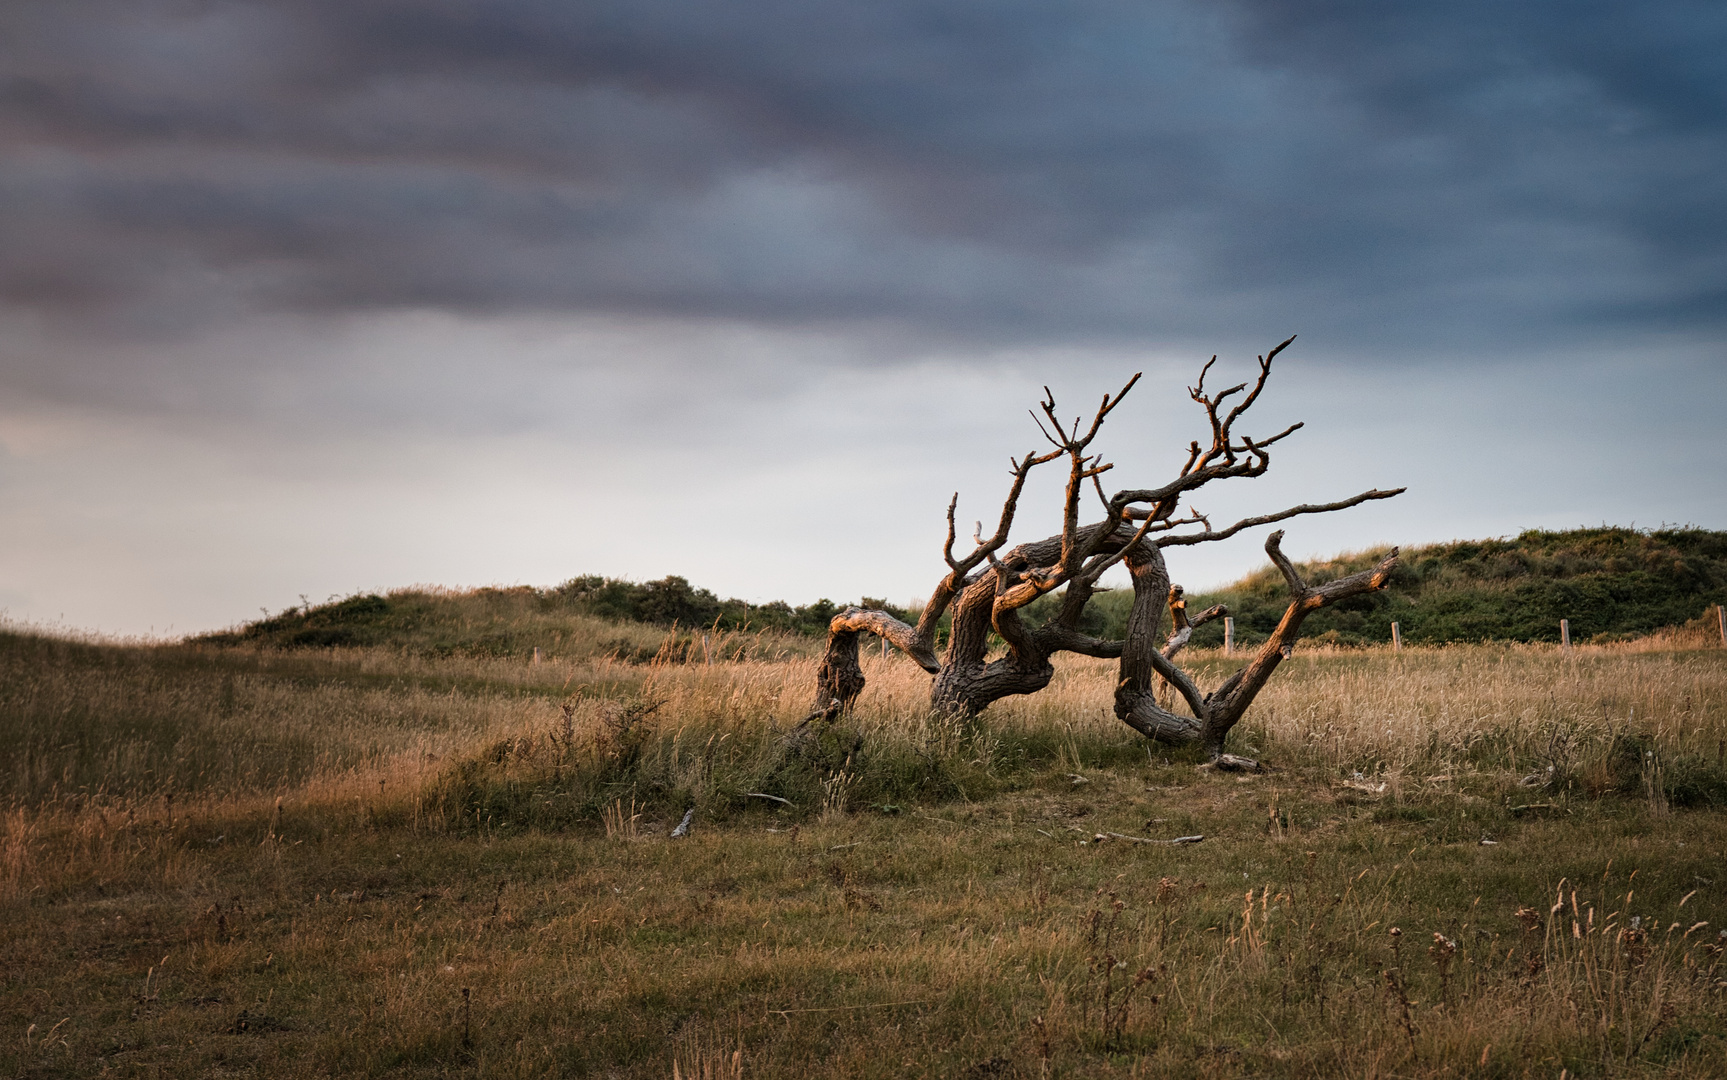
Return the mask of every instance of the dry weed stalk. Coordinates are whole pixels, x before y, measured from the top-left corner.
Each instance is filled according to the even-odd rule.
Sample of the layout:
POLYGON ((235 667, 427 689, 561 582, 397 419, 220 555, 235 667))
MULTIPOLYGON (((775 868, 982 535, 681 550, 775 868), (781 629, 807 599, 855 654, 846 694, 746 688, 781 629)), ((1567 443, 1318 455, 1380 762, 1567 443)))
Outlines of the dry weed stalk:
POLYGON ((1433 943, 1429 947, 1429 955, 1438 973, 1441 983, 1441 999, 1448 1003, 1450 999, 1451 964, 1458 950, 1457 942, 1436 930, 1433 934, 1433 943))
POLYGON ((31 842, 36 828, 23 807, 17 807, 0 818, 3 823, 3 831, 0 835, 0 898, 9 899, 23 892, 26 877, 32 865, 31 842))
POLYGON ((702 1051, 698 1050, 687 1067, 677 1055, 673 1056, 672 1073, 673 1080, 739 1080, 743 1077, 742 1050, 733 1050, 728 1056, 722 1051, 702 1051))
POLYGON ((640 839, 639 822, 643 815, 638 811, 635 796, 630 796, 627 803, 621 798, 606 806, 601 813, 607 839, 629 842, 640 839))
MULTIPOLYGON (((1086 989, 1081 995, 1082 1023, 1089 1021, 1094 999, 1096 1004, 1098 1045, 1107 1050, 1120 1049, 1124 1042, 1131 1006, 1138 992, 1159 977, 1159 970, 1144 965, 1131 976, 1123 975, 1118 979, 1117 972, 1131 969, 1128 960, 1117 955, 1117 939, 1126 905, 1115 892, 1108 892, 1109 914, 1106 918, 1102 910, 1094 908, 1083 919, 1083 941, 1086 947, 1095 951, 1085 959, 1086 989)), ((1048 1060, 1048 1037, 1040 1016, 1034 1023, 1042 1040, 1044 1061, 1048 1060)), ((1154 1005, 1159 1001, 1158 995, 1150 995, 1149 1002, 1154 1005)))
POLYGON ((850 793, 857 780, 856 774, 842 768, 823 782, 823 815, 829 817, 842 815, 848 810, 850 793))
MULTIPOLYGON (((1709 993, 1727 991, 1727 982, 1716 979, 1722 950, 1720 943, 1690 937, 1708 924, 1700 921, 1683 930, 1682 918, 1666 923, 1648 914, 1633 914, 1634 888, 1614 897, 1603 891, 1595 898, 1562 878, 1546 917, 1540 965, 1529 964, 1529 978, 1537 978, 1552 1006, 1569 1015, 1598 1046, 1602 1060, 1631 1062, 1675 1013, 1675 994, 1687 984, 1709 993), (1610 912, 1597 918, 1597 902, 1610 912)), ((1540 913, 1521 908, 1518 915, 1528 929, 1536 925, 1540 913)))

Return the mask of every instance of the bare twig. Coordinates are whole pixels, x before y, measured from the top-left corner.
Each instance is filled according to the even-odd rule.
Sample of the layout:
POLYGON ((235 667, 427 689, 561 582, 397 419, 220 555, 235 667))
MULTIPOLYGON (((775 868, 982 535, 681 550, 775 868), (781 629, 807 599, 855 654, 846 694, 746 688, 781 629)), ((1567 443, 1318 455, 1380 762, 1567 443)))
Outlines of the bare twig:
POLYGON ((1285 520, 1300 515, 1332 512, 1355 506, 1367 501, 1391 498, 1405 492, 1406 487, 1389 490, 1373 489, 1340 501, 1323 504, 1304 504, 1275 513, 1246 518, 1221 531, 1213 532, 1208 525, 1204 532, 1196 534, 1180 534, 1157 539, 1160 547, 1178 546, 1229 539, 1244 529, 1285 520))
POLYGON ((1113 832, 1096 834, 1094 839, 1098 841, 1109 840, 1121 840, 1139 844, 1162 845, 1187 845, 1201 842, 1205 839, 1204 835, 1183 836, 1171 839, 1156 839, 1144 838, 1113 832))

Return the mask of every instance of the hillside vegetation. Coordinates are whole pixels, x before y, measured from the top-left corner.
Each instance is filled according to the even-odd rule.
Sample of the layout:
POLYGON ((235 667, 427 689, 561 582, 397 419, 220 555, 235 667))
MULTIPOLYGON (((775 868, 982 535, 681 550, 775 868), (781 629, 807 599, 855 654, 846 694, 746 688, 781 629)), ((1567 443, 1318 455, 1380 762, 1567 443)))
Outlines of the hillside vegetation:
MULTIPOLYGON (((1498 641, 1558 642, 1560 619, 1568 619, 1573 641, 1608 642, 1642 636, 1663 628, 1716 619, 1713 606, 1727 602, 1727 532, 1692 529, 1640 530, 1606 527, 1553 532, 1532 529, 1514 537, 1405 548, 1388 590, 1353 598, 1311 614, 1305 624, 1305 639, 1345 645, 1391 642, 1391 622, 1398 621, 1404 642, 1422 644, 1498 641)), ((1287 603, 1287 585, 1270 564, 1227 588, 1190 597, 1190 611, 1224 603, 1235 618, 1236 641, 1248 645, 1263 640, 1277 624, 1287 603)), ((1379 548, 1299 565, 1308 582, 1321 583, 1366 569, 1383 557, 1387 549, 1379 548)), ((1131 595, 1122 590, 1095 600, 1095 630, 1113 638, 1123 635, 1131 595)), ((1224 630, 1220 620, 1195 632, 1196 646, 1221 646, 1224 630)))
MULTIPOLYGON (((1307 638, 1334 645, 1390 643, 1393 620, 1407 643, 1556 642, 1561 618, 1569 620, 1574 641, 1610 642, 1714 618, 1713 606, 1727 602, 1727 532, 1692 529, 1641 530, 1608 527, 1554 532, 1534 530, 1512 537, 1406 548, 1389 589, 1322 609, 1307 620, 1307 638)), ((565 655, 596 649, 639 664, 655 658, 717 660, 755 654, 762 648, 801 650, 797 638, 821 636, 841 605, 824 598, 804 606, 725 599, 678 576, 640 583, 589 575, 550 588, 406 589, 299 606, 231 630, 197 637, 195 643, 298 648, 388 646, 431 657, 565 655)), ((1234 616, 1237 642, 1252 645, 1269 634, 1283 614, 1287 590, 1279 574, 1269 565, 1229 587, 1190 597, 1192 611, 1223 602, 1234 616)), ((1085 631, 1114 639, 1123 636, 1132 594, 1124 590, 1098 594, 1087 613, 1085 631)), ((1306 579, 1317 584, 1366 569, 1386 553, 1381 548, 1300 564, 1306 579)), ((1223 625, 1215 621, 1196 633, 1196 647, 1221 646, 1223 625)), ((1050 595, 1030 607, 1028 617, 1039 621, 1059 600, 1050 595)), ((911 618, 914 613, 866 596, 859 603, 911 618)))
POLYGON ((465 590, 419 587, 352 596, 320 605, 305 604, 230 630, 197 636, 192 644, 251 645, 291 649, 389 646, 431 657, 531 656, 536 648, 546 656, 612 652, 628 662, 645 662, 654 659, 740 659, 762 648, 803 647, 795 638, 823 634, 839 606, 825 599, 797 608, 779 601, 758 605, 735 599, 724 600, 676 575, 645 583, 583 575, 548 590, 526 586, 465 590))

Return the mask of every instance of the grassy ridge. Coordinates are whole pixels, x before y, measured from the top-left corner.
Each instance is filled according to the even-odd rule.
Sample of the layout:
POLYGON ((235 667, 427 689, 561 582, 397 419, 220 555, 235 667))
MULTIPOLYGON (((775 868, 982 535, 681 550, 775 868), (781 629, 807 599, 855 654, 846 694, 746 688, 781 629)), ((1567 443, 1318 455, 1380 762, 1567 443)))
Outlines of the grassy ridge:
MULTIPOLYGON (((393 646, 429 656, 523 656, 538 648, 548 654, 590 647, 597 627, 627 623, 684 629, 669 644, 662 635, 613 634, 609 645, 627 659, 650 661, 662 647, 683 652, 699 644, 706 630, 710 659, 713 634, 724 631, 736 646, 746 639, 741 635, 822 635, 840 606, 824 599, 797 608, 779 601, 758 605, 735 599, 724 600, 676 575, 645 584, 585 575, 548 590, 525 586, 463 590, 414 588, 354 596, 320 605, 304 604, 230 630, 197 636, 193 642, 215 645, 260 645, 281 648, 393 646)), ((885 606, 883 601, 865 599, 869 606, 885 606)))
MULTIPOLYGON (((1457 542, 1404 549, 1389 590, 1344 601, 1311 615, 1304 625, 1307 638, 1343 646, 1391 642, 1391 622, 1397 621, 1405 642, 1428 644, 1495 641, 1558 642, 1560 619, 1569 619, 1573 641, 1618 641, 1693 622, 1700 631, 1714 626, 1713 606, 1727 602, 1727 533, 1697 529, 1638 530, 1608 527, 1554 532, 1531 530, 1512 538, 1457 542)), ((1269 565, 1226 588, 1190 597, 1191 611, 1224 603, 1234 616, 1237 640, 1248 645, 1264 640, 1275 627, 1287 605, 1287 588, 1277 570, 1269 565)), ((1321 583, 1368 568, 1385 555, 1385 549, 1376 549, 1299 565, 1308 582, 1321 583)), ((1093 603, 1095 631, 1118 638, 1124 630, 1131 595, 1119 592, 1102 595, 1093 603)), ((1195 632, 1197 645, 1221 646, 1223 626, 1215 622, 1195 632)))
MULTIPOLYGON (((1307 635, 1323 643, 1346 645, 1389 643, 1394 620, 1409 643, 1558 641, 1560 619, 1569 619, 1574 641, 1620 640, 1711 618, 1711 607, 1727 602, 1727 533, 1695 529, 1638 530, 1601 528, 1556 532, 1530 531, 1509 539, 1464 541, 1406 549, 1388 590, 1328 607, 1307 619, 1307 635)), ((720 598, 676 575, 644 584, 586 575, 553 588, 407 589, 297 607, 237 628, 193 639, 208 644, 308 648, 390 646, 429 656, 528 656, 537 648, 550 655, 592 645, 595 632, 609 633, 608 646, 623 659, 645 663, 661 653, 714 658, 714 634, 726 630, 735 651, 746 632, 793 637, 821 636, 840 605, 825 599, 801 607, 720 598), (671 637, 602 628, 631 623, 681 630, 671 637)), ((1238 641, 1251 645, 1269 634, 1283 614, 1287 588, 1270 566, 1227 588, 1192 597, 1193 610, 1224 602, 1234 615, 1238 641)), ((1100 594, 1087 611, 1084 630, 1106 637, 1122 637, 1132 595, 1119 591, 1100 594)), ((1367 568, 1385 553, 1375 550, 1301 565, 1309 581, 1322 582, 1367 568)), ((1222 645, 1222 624, 1201 627, 1194 641, 1203 648, 1222 645)), ((1060 598, 1051 595, 1035 603, 1027 614, 1034 621, 1052 614, 1060 598)), ((910 617, 913 613, 868 596, 859 602, 910 617)))

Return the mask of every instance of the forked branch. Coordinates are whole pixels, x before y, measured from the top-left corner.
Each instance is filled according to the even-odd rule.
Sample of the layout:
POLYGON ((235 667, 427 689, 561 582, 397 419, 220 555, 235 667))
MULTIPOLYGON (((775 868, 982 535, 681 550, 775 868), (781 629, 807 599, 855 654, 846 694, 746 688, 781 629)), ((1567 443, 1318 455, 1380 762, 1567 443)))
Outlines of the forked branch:
POLYGON ((937 711, 974 714, 1003 696, 1041 691, 1055 675, 1050 656, 1063 651, 1120 659, 1115 713, 1125 722, 1156 740, 1201 743, 1222 763, 1224 737, 1296 642, 1305 615, 1339 599, 1384 587, 1396 552, 1370 571, 1318 586, 1307 585, 1279 547, 1281 531, 1267 540, 1267 553, 1286 576, 1292 600, 1276 632, 1248 664, 1207 695, 1175 661, 1197 626, 1226 613, 1220 605, 1190 618, 1181 588, 1171 588, 1163 550, 1228 539, 1250 528, 1311 514, 1334 512, 1403 493, 1373 489, 1336 502, 1297 505, 1274 513, 1249 516, 1220 529, 1186 503, 1193 492, 1214 481, 1261 476, 1269 468, 1273 448, 1303 426, 1297 422, 1263 439, 1235 432, 1236 426, 1259 400, 1277 359, 1294 340, 1290 337, 1259 358, 1255 378, 1213 392, 1206 384, 1216 358, 1204 366, 1189 395, 1204 411, 1210 438, 1191 441, 1175 477, 1158 487, 1124 488, 1107 495, 1101 479, 1115 467, 1093 448, 1104 424, 1141 378, 1136 373, 1116 394, 1105 394, 1088 423, 1082 415, 1065 421, 1049 388, 1031 416, 1049 448, 1015 459, 995 531, 986 537, 979 522, 969 553, 958 555, 957 493, 948 505, 943 557, 947 569, 913 627, 886 613, 851 607, 833 618, 813 715, 830 717, 850 706, 864 684, 858 661, 858 636, 870 632, 893 644, 935 675, 930 702, 937 711), (1030 470, 1064 456, 1069 464, 1057 535, 1005 549, 1030 470), (1134 599, 1123 641, 1109 641, 1080 631, 1081 620, 1105 573, 1124 562, 1134 583, 1134 599), (1068 591, 1053 615, 1036 627, 1023 617, 1026 604, 1064 585, 1068 591), (1089 487, 1102 507, 1102 520, 1082 525, 1079 506, 1089 487), (933 647, 938 623, 952 613, 947 652, 938 664, 933 647), (1173 712, 1173 699, 1159 700, 1158 690, 1173 688, 1192 715, 1173 712), (1008 652, 990 659, 991 645, 1002 641, 1008 652), (1161 627, 1166 604, 1173 623, 1167 635, 1161 627))
POLYGON ((1228 539, 1245 529, 1289 519, 1301 515, 1333 512, 1355 506, 1364 502, 1391 498, 1406 492, 1406 487, 1389 490, 1372 489, 1347 499, 1325 504, 1303 504, 1275 513, 1245 518, 1220 531, 1213 531, 1208 521, 1203 521, 1204 531, 1197 533, 1175 534, 1159 538, 1157 542, 1160 547, 1182 546, 1228 539))
POLYGON ((1012 463, 1010 470, 1013 480, 1003 504, 995 534, 986 540, 981 537, 981 523, 977 532, 973 551, 962 559, 956 559, 952 551, 956 536, 957 491, 953 496, 947 510, 947 533, 943 553, 949 570, 926 602, 915 630, 915 638, 924 652, 932 652, 936 627, 955 597, 967 584, 967 576, 981 564, 994 559, 995 553, 1005 544, 1011 529, 1026 479, 1032 469, 1062 456, 1060 449, 1040 454, 1030 452, 1012 463))
POLYGON ((1210 723, 1215 729, 1215 744, 1220 750, 1223 736, 1243 714, 1280 663, 1291 655, 1303 621, 1313 612, 1345 598, 1381 590, 1388 584, 1398 557, 1398 549, 1394 548, 1372 568, 1322 585, 1310 586, 1303 581, 1294 565, 1283 553, 1280 546, 1284 533, 1280 530, 1269 535, 1265 547, 1267 554, 1282 573, 1290 589, 1291 600, 1279 624, 1251 661, 1209 696, 1210 723))

